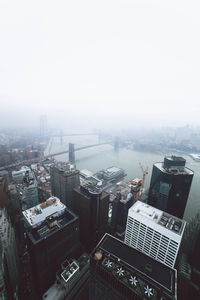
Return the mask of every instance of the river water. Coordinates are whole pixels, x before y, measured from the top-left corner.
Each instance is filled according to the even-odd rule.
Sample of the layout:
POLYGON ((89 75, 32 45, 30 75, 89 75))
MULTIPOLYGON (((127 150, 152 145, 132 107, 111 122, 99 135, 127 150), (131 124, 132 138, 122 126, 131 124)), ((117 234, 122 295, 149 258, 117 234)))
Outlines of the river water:
MULTIPOLYGON (((124 169, 127 175, 126 179, 128 180, 137 177, 142 177, 142 173, 138 163, 141 163, 145 168, 148 167, 148 174, 145 181, 145 188, 149 188, 153 163, 163 161, 164 155, 148 152, 144 152, 121 148, 117 151, 110 145, 103 145, 75 152, 76 162, 76 167, 79 169, 87 169, 94 172, 113 166, 120 167, 124 169)), ((187 221, 196 214, 199 209, 200 211, 200 199, 199 195, 200 187, 200 163, 194 161, 187 155, 182 155, 186 160, 186 166, 194 171, 194 175, 189 197, 185 211, 184 218, 187 221)), ((75 148, 87 145, 96 144, 99 142, 97 136, 74 136, 70 137, 63 137, 62 144, 60 138, 54 137, 49 144, 45 152, 46 153, 53 153, 65 150, 68 150, 68 143, 70 142, 75 144, 75 148)), ((68 161, 68 154, 63 154, 65 155, 56 156, 56 159, 62 161, 68 161)))

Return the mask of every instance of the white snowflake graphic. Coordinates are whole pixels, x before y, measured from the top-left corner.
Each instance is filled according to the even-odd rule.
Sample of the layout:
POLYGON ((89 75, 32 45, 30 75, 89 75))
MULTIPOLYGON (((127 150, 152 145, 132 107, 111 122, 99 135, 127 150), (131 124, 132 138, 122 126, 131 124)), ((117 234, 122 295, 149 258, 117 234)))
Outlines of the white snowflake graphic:
POLYGON ((149 297, 153 296, 153 292, 151 291, 154 289, 150 288, 148 285, 144 287, 145 294, 149 297))
POLYGON ((124 274, 124 269, 123 271, 122 267, 121 267, 117 269, 117 273, 119 276, 123 276, 124 274))
POLYGON ((130 276, 129 280, 131 284, 132 285, 137 286, 138 280, 137 281, 136 276, 132 277, 134 276, 130 276))
POLYGON ((111 268, 113 264, 114 263, 109 260, 106 260, 105 265, 107 268, 111 268))

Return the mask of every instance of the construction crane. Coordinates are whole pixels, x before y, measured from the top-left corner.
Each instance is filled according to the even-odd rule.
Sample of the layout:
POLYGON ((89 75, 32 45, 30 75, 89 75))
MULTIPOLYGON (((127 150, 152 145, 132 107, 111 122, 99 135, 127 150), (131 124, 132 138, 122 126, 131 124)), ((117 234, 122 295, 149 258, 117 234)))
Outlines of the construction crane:
POLYGON ((142 196, 144 191, 144 184, 146 176, 148 173, 148 167, 144 168, 141 163, 139 163, 140 169, 141 167, 142 175, 142 182, 140 190, 140 193, 138 199, 139 200, 141 201, 142 200, 142 196))

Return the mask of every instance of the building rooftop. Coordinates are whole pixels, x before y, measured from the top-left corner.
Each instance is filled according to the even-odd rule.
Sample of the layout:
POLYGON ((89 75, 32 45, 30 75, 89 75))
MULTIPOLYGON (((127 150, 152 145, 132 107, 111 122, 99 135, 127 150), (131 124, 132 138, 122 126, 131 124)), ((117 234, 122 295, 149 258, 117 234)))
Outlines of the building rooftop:
POLYGON ((176 234, 182 235, 186 223, 185 221, 178 218, 162 211, 147 204, 140 201, 136 201, 130 209, 130 211, 134 212, 134 213, 139 215, 154 223, 158 224, 162 226, 176 234))
POLYGON ((90 171, 86 169, 80 171, 80 175, 84 177, 85 178, 87 178, 93 176, 93 173, 90 171))
POLYGON ((193 171, 186 167, 181 168, 181 169, 177 167, 179 166, 174 166, 173 168, 169 168, 169 169, 164 168, 163 162, 160 162, 153 164, 164 173, 176 175, 193 175, 194 173, 193 171))
POLYGON ((165 156, 168 160, 175 161, 185 162, 186 160, 182 157, 174 155, 170 155, 172 156, 168 155, 166 156, 165 156))
POLYGON ((105 170, 106 172, 111 173, 115 173, 122 170, 123 169, 121 169, 117 167, 113 167, 115 166, 111 167, 110 167, 105 170))
POLYGON ((80 190, 89 195, 94 194, 94 195, 98 195, 102 193, 102 189, 96 186, 95 186, 91 183, 86 182, 82 182, 82 184, 80 186, 80 190))
POLYGON ((94 176, 92 172, 88 170, 85 169, 80 171, 80 181, 81 185, 87 184, 87 183, 92 185, 95 186, 99 187, 102 186, 103 183, 102 180, 101 180, 94 176))
POLYGON ((176 270, 165 265, 157 261, 132 247, 127 245, 123 242, 106 233, 91 255, 92 260, 95 258, 97 264, 99 262, 101 268, 105 270, 105 272, 109 272, 111 276, 118 279, 123 284, 129 287, 134 289, 134 292, 138 290, 141 295, 143 289, 143 298, 146 298, 147 294, 147 286, 152 293, 150 293, 153 299, 159 299, 153 297, 155 293, 159 293, 164 291, 165 294, 170 295, 170 298, 176 299, 176 279, 177 275, 176 270))
POLYGON ((28 171, 31 171, 29 167, 25 166, 22 166, 20 170, 16 171, 12 171, 12 176, 15 177, 21 175, 26 175, 24 174, 28 171))
POLYGON ((69 264, 61 274, 61 276, 65 283, 69 282, 73 277, 75 274, 75 273, 79 271, 79 266, 76 261, 77 260, 73 260, 73 261, 69 263, 69 264))
POLYGON ((67 175, 75 172, 79 172, 80 171, 76 169, 75 165, 63 162, 55 162, 52 166, 51 164, 51 168, 55 168, 67 175))
POLYGON ((64 261, 61 265, 61 267, 56 274, 56 282, 47 290, 43 296, 43 299, 52 300, 60 300, 65 298, 70 295, 70 299, 75 299, 71 297, 70 291, 72 291, 74 287, 78 290, 82 284, 81 280, 82 281, 85 274, 85 279, 89 277, 89 256, 85 253, 84 253, 77 259, 72 259, 64 261))
POLYGON ((29 226, 33 227, 37 227, 41 226, 45 219, 51 215, 56 213, 59 215, 63 214, 65 210, 66 206, 56 197, 52 196, 46 201, 31 208, 24 211, 23 212, 24 217, 29 226))
POLYGON ((63 213, 57 212, 56 212, 45 218, 45 220, 41 222, 41 224, 37 226, 32 226, 29 231, 28 234, 29 237, 34 244, 39 242, 44 239, 52 235, 56 232, 67 226, 71 223, 78 220, 78 217, 72 212, 66 208, 61 212, 63 213))

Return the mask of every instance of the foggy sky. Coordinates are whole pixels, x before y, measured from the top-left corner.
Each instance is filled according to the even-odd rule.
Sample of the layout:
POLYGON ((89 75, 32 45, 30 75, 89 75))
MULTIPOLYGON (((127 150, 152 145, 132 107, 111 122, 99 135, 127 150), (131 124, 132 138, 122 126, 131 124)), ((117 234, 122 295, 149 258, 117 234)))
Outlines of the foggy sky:
POLYGON ((43 114, 47 115, 49 125, 53 127, 57 126, 78 128, 115 126, 122 127, 165 125, 181 125, 188 124, 200 125, 200 41, 199 37, 200 25, 199 11, 200 7, 199 1, 180 1, 176 0, 168 1, 135 0, 67 1, 42 1, 0 0, 0 126, 13 125, 39 126, 39 117, 43 114))

